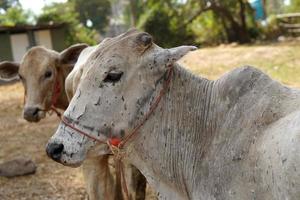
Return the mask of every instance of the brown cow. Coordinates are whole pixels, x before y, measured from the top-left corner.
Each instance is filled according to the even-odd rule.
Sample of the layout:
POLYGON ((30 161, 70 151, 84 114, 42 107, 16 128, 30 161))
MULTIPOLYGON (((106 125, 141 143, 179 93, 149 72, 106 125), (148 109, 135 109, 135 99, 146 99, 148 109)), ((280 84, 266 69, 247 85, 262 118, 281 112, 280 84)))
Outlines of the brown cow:
POLYGON ((62 109, 66 109, 68 105, 68 100, 65 91, 64 83, 67 76, 73 68, 73 67, 76 62, 79 55, 83 49, 88 46, 85 44, 76 44, 59 53, 40 46, 31 48, 24 56, 21 63, 9 62, 5 61, 0 63, 0 79, 12 79, 19 76, 24 86, 25 92, 25 103, 23 113, 24 118, 28 121, 33 122, 37 122, 45 117, 46 111, 50 110, 51 106, 62 109))

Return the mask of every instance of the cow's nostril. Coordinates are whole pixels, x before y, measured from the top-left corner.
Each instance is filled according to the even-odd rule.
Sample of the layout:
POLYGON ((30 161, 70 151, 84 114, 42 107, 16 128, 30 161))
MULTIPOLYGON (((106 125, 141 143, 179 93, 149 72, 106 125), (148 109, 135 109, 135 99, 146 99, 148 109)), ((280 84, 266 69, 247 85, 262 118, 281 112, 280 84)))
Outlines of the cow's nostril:
POLYGON ((52 158, 53 160, 58 161, 60 160, 64 147, 64 145, 63 144, 51 143, 47 146, 47 147, 46 151, 48 156, 52 158))
POLYGON ((28 107, 24 109, 24 118, 29 121, 37 121, 39 119, 38 114, 40 110, 38 107, 28 107))
POLYGON ((39 108, 33 108, 32 113, 33 116, 36 116, 38 114, 39 110, 39 108))

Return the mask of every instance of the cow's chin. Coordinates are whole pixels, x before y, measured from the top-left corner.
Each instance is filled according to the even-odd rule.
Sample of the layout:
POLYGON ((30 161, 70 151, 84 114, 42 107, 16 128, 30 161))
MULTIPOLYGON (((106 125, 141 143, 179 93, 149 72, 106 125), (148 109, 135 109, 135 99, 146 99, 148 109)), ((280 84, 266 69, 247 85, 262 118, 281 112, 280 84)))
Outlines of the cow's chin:
POLYGON ((77 154, 71 153, 66 153, 64 152, 61 157, 60 160, 56 161, 66 166, 74 168, 80 167, 85 160, 88 159, 92 159, 96 158, 100 156, 109 155, 112 153, 107 145, 97 145, 96 147, 91 149, 86 153, 75 153, 77 154))
POLYGON ((76 159, 76 155, 72 154, 71 155, 73 156, 71 156, 67 154, 63 154, 61 158, 59 158, 61 159, 56 161, 64 165, 65 166, 71 167, 74 168, 80 167, 85 159, 86 158, 77 157, 76 159))

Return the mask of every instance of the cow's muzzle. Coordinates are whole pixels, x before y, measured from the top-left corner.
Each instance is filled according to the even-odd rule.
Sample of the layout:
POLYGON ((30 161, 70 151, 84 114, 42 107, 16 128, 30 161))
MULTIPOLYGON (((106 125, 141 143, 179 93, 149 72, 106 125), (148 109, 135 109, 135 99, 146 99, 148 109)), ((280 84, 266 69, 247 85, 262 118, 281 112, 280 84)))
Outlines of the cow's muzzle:
POLYGON ((45 117, 45 112, 39 108, 37 107, 25 107, 24 110, 23 115, 24 119, 25 119, 30 122, 37 122, 41 120, 41 119, 45 117))

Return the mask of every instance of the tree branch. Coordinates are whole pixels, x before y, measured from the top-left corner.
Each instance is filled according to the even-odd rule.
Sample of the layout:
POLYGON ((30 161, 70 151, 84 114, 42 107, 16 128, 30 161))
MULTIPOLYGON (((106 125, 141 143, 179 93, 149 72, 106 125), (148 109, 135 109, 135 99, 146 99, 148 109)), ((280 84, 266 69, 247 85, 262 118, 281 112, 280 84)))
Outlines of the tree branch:
POLYGON ((211 6, 207 6, 209 7, 206 7, 197 11, 195 14, 186 21, 180 26, 179 25, 179 29, 180 29, 186 26, 194 20, 200 15, 207 11, 211 10, 211 6))

